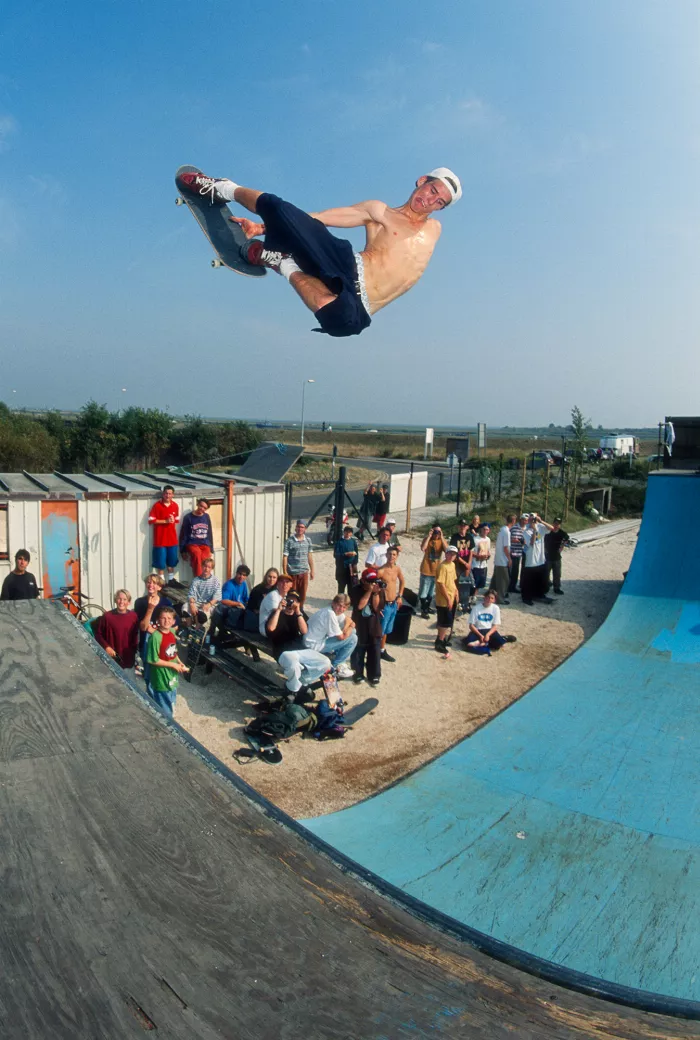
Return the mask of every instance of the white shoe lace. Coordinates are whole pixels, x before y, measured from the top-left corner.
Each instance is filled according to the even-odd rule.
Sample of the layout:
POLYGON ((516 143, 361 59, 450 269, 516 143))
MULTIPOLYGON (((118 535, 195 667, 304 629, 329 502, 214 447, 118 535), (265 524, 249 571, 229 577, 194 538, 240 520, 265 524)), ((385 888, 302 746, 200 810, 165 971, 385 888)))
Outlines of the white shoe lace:
POLYGON ((201 185, 199 188, 199 194, 202 196, 211 195, 211 200, 212 204, 219 201, 218 194, 216 187, 216 179, 202 175, 197 178, 197 183, 201 185))
POLYGON ((260 258, 262 263, 271 266, 278 266, 287 254, 277 251, 263 249, 260 258))

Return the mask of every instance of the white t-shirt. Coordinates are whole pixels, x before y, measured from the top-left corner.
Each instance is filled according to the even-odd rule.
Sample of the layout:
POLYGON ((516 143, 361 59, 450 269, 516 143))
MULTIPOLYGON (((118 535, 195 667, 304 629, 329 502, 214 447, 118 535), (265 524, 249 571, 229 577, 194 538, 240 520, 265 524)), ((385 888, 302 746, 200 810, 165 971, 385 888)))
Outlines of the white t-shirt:
POLYGON ((544 536, 549 529, 542 524, 536 524, 534 528, 529 526, 524 530, 524 536, 526 549, 525 554, 525 567, 535 567, 545 564, 545 553, 544 536))
POLYGON ((497 567, 507 567, 509 562, 504 551, 506 548, 510 549, 510 529, 504 524, 500 529, 496 541, 494 564, 497 567))
POLYGON ((266 623, 270 616, 277 608, 281 601, 281 593, 275 588, 264 597, 261 603, 259 614, 259 631, 262 636, 267 636, 266 627, 266 623))
POLYGON ((333 608, 329 606, 320 610, 311 616, 308 622, 308 631, 304 639, 304 644, 307 648, 321 652, 325 643, 326 639, 343 635, 339 616, 335 614, 333 608))
POLYGON ((384 545, 378 542, 371 546, 368 552, 364 567, 374 567, 375 569, 382 567, 386 564, 388 551, 390 547, 388 543, 384 545))
POLYGON ((488 608, 482 603, 475 606, 471 611, 469 617, 469 625, 472 625, 481 631, 488 631, 494 626, 499 626, 501 622, 500 607, 496 604, 491 604, 488 608))
POLYGON ((476 537, 472 558, 472 568, 483 569, 488 568, 488 559, 477 559, 477 553, 490 553, 491 547, 490 537, 476 537))

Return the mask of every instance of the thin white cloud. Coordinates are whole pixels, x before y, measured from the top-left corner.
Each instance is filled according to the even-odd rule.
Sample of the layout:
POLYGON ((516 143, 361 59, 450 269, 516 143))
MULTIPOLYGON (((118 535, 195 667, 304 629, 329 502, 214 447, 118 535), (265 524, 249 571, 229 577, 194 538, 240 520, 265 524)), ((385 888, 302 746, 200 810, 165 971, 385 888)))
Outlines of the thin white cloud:
POLYGON ((11 146, 11 139, 18 130, 18 125, 14 117, 8 114, 0 114, 0 152, 5 151, 11 146))
POLYGON ((558 145, 550 155, 543 158, 542 167, 544 172, 556 175, 573 166, 583 163, 607 150, 607 143, 601 138, 594 138, 582 132, 573 132, 565 135, 558 145))
POLYGON ((63 185, 56 178, 50 175, 29 175, 28 179, 32 186, 32 194, 54 202, 64 201, 65 195, 63 185))

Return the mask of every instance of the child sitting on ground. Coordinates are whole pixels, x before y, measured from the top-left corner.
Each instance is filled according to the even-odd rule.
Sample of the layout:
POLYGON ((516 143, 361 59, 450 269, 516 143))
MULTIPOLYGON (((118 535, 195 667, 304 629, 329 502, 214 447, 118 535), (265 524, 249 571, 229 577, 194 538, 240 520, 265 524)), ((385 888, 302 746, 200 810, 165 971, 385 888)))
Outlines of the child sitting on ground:
POLYGON ((175 609, 169 607, 162 607, 156 623, 156 630, 151 634, 147 649, 147 661, 149 668, 149 678, 147 689, 149 695, 165 714, 172 716, 176 697, 180 673, 186 673, 190 669, 177 657, 177 639, 172 629, 176 621, 175 609))
POLYGON ((469 617, 469 633, 462 641, 463 648, 469 652, 490 655, 492 651, 500 650, 506 642, 516 642, 516 636, 502 636, 498 630, 501 620, 500 610, 496 602, 497 597, 495 591, 487 590, 483 597, 482 603, 473 607, 469 617))

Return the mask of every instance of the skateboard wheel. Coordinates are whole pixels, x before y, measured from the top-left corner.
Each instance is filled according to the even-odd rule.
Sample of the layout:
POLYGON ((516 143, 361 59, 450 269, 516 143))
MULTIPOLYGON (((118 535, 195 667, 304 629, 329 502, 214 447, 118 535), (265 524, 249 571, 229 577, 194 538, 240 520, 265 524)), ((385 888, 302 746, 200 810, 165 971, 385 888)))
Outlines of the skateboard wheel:
POLYGON ((180 196, 178 196, 175 200, 175 204, 179 206, 184 205, 185 205, 185 200, 180 196))
POLYGON ((225 266, 221 260, 219 259, 214 259, 211 261, 211 265, 213 268, 217 268, 225 266))

